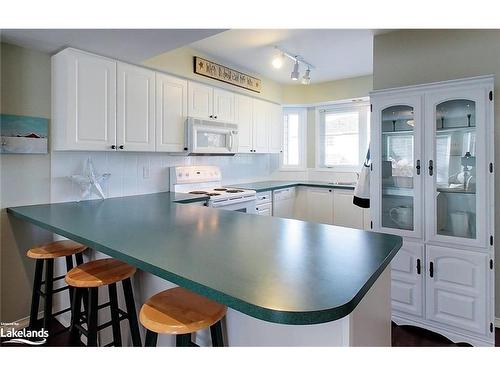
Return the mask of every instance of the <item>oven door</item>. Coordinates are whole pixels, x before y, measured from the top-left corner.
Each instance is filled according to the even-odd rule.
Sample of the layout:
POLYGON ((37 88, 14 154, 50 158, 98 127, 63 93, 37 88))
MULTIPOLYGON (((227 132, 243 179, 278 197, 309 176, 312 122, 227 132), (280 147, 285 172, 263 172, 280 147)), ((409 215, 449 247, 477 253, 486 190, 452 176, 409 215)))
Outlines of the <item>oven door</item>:
POLYGON ((256 213, 255 206, 255 200, 248 200, 246 201, 240 201, 232 203, 227 201, 219 202, 211 202, 210 205, 211 207, 224 210, 238 211, 239 212, 254 214, 256 213))
POLYGON ((192 119, 188 129, 189 153, 194 154, 234 154, 237 150, 238 138, 237 124, 213 123, 202 120, 192 119))

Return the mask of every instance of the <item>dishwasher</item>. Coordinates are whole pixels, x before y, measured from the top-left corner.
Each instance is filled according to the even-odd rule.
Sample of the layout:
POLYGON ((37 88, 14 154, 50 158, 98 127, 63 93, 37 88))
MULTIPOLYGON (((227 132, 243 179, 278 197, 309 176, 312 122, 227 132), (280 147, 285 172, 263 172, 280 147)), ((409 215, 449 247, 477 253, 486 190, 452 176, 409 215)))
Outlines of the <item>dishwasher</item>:
POLYGON ((294 209, 295 193, 295 187, 292 187, 275 190, 273 193, 273 216, 285 218, 293 218, 294 209))

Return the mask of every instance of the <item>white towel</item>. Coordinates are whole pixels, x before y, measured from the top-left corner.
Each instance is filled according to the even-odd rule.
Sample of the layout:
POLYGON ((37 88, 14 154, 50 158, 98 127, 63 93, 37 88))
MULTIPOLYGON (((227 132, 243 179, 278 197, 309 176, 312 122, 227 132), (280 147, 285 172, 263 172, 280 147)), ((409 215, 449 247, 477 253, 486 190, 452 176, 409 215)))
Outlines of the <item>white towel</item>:
POLYGON ((370 208, 370 173, 371 167, 370 150, 368 149, 366 157, 364 162, 354 191, 353 204, 363 208, 370 208))

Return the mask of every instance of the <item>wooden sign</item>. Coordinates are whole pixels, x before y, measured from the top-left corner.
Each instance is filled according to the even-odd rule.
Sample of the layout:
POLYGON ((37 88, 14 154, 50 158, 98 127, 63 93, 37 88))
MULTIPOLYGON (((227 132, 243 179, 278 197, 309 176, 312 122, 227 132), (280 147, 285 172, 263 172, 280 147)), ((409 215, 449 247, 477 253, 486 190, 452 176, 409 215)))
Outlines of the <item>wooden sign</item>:
POLYGON ((201 75, 224 82, 240 87, 256 92, 260 93, 261 87, 261 80, 235 70, 207 60, 197 56, 194 56, 194 73, 201 75))

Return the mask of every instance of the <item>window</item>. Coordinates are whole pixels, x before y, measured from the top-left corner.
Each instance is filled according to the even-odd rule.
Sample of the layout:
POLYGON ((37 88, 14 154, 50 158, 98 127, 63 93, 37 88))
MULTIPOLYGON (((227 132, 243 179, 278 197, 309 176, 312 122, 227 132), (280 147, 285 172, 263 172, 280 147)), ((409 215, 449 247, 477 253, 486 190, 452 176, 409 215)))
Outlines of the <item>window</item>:
POLYGON ((306 115, 306 110, 302 108, 288 108, 284 110, 283 133, 283 152, 281 160, 281 168, 286 169, 301 169, 305 168, 305 143, 306 115))
POLYGON ((319 119, 317 136, 317 167, 322 168, 334 168, 344 170, 358 170, 365 157, 369 141, 369 104, 364 100, 363 102, 354 104, 351 103, 334 105, 327 107, 320 108, 317 115, 319 119))

